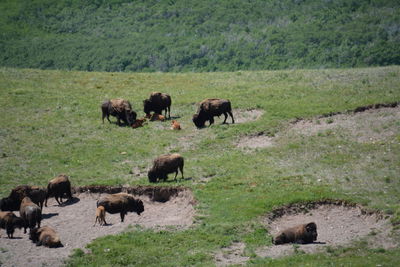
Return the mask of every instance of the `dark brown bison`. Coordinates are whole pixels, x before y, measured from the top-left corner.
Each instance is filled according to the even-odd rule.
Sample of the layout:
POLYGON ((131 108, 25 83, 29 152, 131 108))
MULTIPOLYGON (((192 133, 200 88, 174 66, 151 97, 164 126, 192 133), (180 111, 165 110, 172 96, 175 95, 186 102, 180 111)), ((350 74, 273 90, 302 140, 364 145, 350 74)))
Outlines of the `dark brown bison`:
POLYGON ((30 231, 30 238, 34 244, 35 242, 37 246, 41 246, 42 245, 51 248, 63 247, 63 246, 58 235, 55 230, 47 226, 42 226, 44 227, 35 228, 30 231))
POLYGON ((158 92, 155 92, 151 93, 150 98, 143 101, 144 107, 144 113, 145 111, 147 117, 149 118, 150 116, 150 112, 152 111, 157 114, 161 114, 162 116, 162 111, 165 110, 165 117, 167 117, 167 110, 168 112, 168 118, 170 118, 171 97, 167 94, 158 92))
POLYGON ((7 212, 0 212, 0 228, 5 229, 7 234, 8 238, 13 238, 13 234, 16 227, 17 228, 21 229, 24 225, 22 218, 16 216, 13 212, 7 212))
POLYGON ((47 188, 47 192, 45 200, 45 205, 47 208, 47 201, 50 196, 54 196, 58 204, 61 205, 63 196, 66 195, 70 201, 72 198, 71 185, 68 176, 62 174, 49 181, 47 188))
POLYGON ((22 201, 21 203, 20 210, 20 215, 24 223, 24 233, 26 233, 26 229, 28 228, 33 229, 36 225, 37 224, 39 228, 42 219, 42 215, 40 207, 34 203, 32 201, 29 197, 25 197, 22 201))
POLYGON ((27 196, 31 198, 31 199, 35 204, 39 205, 41 209, 43 208, 43 204, 45 200, 46 194, 46 189, 42 188, 36 186, 23 185, 19 186, 18 186, 12 190, 9 196, 0 200, 0 209, 4 211, 15 211, 19 210, 22 199, 27 196))
POLYGON ((304 244, 311 243, 316 240, 318 235, 317 232, 317 227, 315 223, 311 221, 311 223, 299 225, 291 228, 289 228, 281 232, 277 235, 273 241, 274 244, 277 245, 287 243, 295 243, 304 244))
POLYGON ((180 170, 182 177, 182 179, 184 179, 183 175, 184 159, 180 154, 174 153, 173 154, 169 154, 160 156, 156 158, 153 162, 153 166, 152 167, 148 172, 148 176, 149 182, 157 182, 159 178, 160 179, 164 181, 166 181, 168 177, 168 174, 171 173, 175 172, 175 181, 178 174, 178 170, 180 170))
POLYGON ((107 225, 106 221, 105 220, 105 214, 106 216, 105 212, 106 212, 104 207, 102 206, 98 206, 96 210, 96 215, 95 222, 93 226, 95 226, 98 221, 101 227, 101 225, 107 225))
POLYGON ((232 112, 231 103, 229 100, 221 99, 206 99, 201 102, 196 115, 194 113, 192 120, 196 127, 200 128, 205 126, 205 122, 209 120, 209 125, 214 124, 214 117, 224 114, 225 117, 223 122, 225 125, 229 113, 232 120, 232 123, 234 123, 234 120, 232 112))
POLYGON ((113 214, 120 213, 121 221, 123 223, 125 215, 129 212, 135 212, 139 215, 144 211, 144 207, 143 202, 139 199, 135 199, 132 195, 124 193, 119 193, 115 194, 107 195, 97 201, 97 207, 103 206, 107 212, 113 214))
POLYGON ((117 121, 118 125, 121 125, 121 120, 127 125, 131 125, 135 122, 137 115, 135 111, 133 111, 132 107, 129 101, 123 99, 117 98, 119 99, 115 99, 107 100, 101 104, 101 108, 102 112, 102 120, 104 124, 104 118, 106 117, 109 122, 111 123, 109 116, 111 115, 117 118, 117 121))

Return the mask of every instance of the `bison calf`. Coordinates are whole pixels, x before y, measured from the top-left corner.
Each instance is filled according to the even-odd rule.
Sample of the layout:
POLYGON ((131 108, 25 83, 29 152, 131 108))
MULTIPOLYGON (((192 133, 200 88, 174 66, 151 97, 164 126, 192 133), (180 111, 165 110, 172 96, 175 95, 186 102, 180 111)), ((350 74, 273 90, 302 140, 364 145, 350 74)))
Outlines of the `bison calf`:
POLYGON ((25 197, 22 201, 21 203, 20 210, 20 215, 23 221, 24 225, 24 233, 26 233, 26 229, 28 228, 33 229, 36 225, 37 224, 39 228, 42 219, 42 215, 40 207, 34 203, 32 201, 29 197, 25 197))
POLYGON ((42 245, 51 248, 63 247, 63 246, 58 235, 55 230, 47 226, 42 226, 44 227, 35 228, 30 231, 30 238, 37 246, 41 246, 42 245))
POLYGON ((47 208, 47 201, 50 196, 54 196, 58 204, 61 205, 63 196, 66 195, 70 201, 72 198, 71 185, 68 176, 62 174, 49 181, 47 188, 47 192, 45 201, 45 205, 47 208))
POLYGON ((317 232, 317 227, 315 223, 311 221, 311 223, 299 225, 291 228, 289 228, 281 232, 277 235, 273 241, 274 244, 277 245, 287 243, 295 243, 304 244, 311 243, 316 240, 318 235, 317 232))
POLYGON ((144 118, 140 119, 135 120, 135 122, 130 126, 133 128, 138 128, 143 126, 146 121, 146 119, 144 118))
POLYGON ((223 122, 225 125, 228 115, 228 113, 231 118, 234 124, 234 120, 232 112, 231 103, 229 100, 221 99, 204 99, 200 104, 197 114, 193 115, 192 121, 196 126, 198 128, 204 127, 206 121, 209 121, 209 125, 214 124, 214 117, 224 114, 225 117, 223 122))
POLYGON ((100 199, 97 203, 97 207, 103 206, 106 211, 111 214, 120 213, 121 221, 123 223, 125 215, 129 212, 135 212, 139 215, 144 211, 144 207, 143 203, 140 199, 136 199, 131 195, 124 193, 119 193, 115 194, 107 195, 100 199))
POLYGON ((24 225, 22 218, 18 217, 12 212, 0 212, 0 228, 5 229, 7 234, 8 238, 13 238, 13 234, 16 227, 17 228, 21 229, 24 225))
POLYGON ((98 221, 100 225, 107 225, 106 221, 105 220, 105 211, 106 213, 104 206, 98 206, 96 210, 96 215, 95 222, 93 226, 95 226, 98 221))
POLYGON ((149 182, 157 182, 158 179, 163 179, 163 181, 166 181, 168 177, 168 174, 171 173, 175 172, 175 181, 178 174, 178 170, 180 170, 182 177, 182 179, 184 179, 183 175, 184 159, 180 154, 174 153, 173 154, 169 154, 160 156, 156 158, 153 162, 153 166, 152 167, 148 172, 148 176, 149 182))
POLYGON ((172 120, 171 125, 171 129, 174 130, 181 130, 181 128, 180 123, 175 120, 172 120))
POLYGON ((165 121, 165 116, 155 113, 153 113, 150 118, 150 121, 165 121))

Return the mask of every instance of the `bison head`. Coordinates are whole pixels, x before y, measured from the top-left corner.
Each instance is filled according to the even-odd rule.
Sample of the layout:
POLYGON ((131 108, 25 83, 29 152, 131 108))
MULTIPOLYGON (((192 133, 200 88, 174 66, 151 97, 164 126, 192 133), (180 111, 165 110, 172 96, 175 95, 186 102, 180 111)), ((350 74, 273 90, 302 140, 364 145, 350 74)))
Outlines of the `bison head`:
POLYGON ((275 237, 275 239, 272 239, 273 243, 273 244, 277 245, 286 243, 286 237, 285 233, 281 233, 281 234, 275 237))
POLYGON ((158 182, 157 181, 158 176, 157 172, 151 169, 151 170, 148 171, 148 176, 149 182, 154 183, 158 182))
POLYGON ((197 128, 201 128, 205 126, 205 121, 206 121, 203 117, 198 114, 194 114, 192 120, 195 125, 197 128))
POLYGON ((139 216, 143 211, 144 213, 144 206, 142 200, 138 200, 140 199, 136 200, 136 212, 139 216))
POLYGON ((143 110, 147 117, 148 115, 149 117, 151 110, 152 112, 152 102, 148 99, 147 99, 143 101, 144 110, 143 110))
POLYGON ((14 211, 19 210, 20 205, 20 201, 19 200, 15 200, 8 197, 0 200, 0 210, 3 211, 14 211))
POLYGON ((305 226, 305 229, 307 233, 307 235, 311 236, 313 241, 317 240, 317 235, 318 237, 317 231, 317 227, 315 223, 313 222, 309 223, 305 226))

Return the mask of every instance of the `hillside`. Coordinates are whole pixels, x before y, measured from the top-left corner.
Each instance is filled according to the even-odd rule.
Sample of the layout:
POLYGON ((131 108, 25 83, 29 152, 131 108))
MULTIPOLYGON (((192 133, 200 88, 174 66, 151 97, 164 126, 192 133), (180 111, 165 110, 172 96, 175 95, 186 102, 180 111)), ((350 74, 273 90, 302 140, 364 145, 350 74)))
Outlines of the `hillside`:
POLYGON ((265 1, 261 0, 247 1, 236 0, 212 1, 183 1, 179 0, 161 1, 140 1, 116 0, 111 1, 37 0, 5 0, 0 3, 0 66, 93 71, 175 72, 188 71, 220 71, 313 68, 335 68, 377 66, 400 64, 400 2, 395 0, 340 0, 336 1, 316 0, 281 0, 265 1))
POLYGON ((73 266, 119 266, 133 264, 144 266, 186 266, 195 265, 212 266, 229 257, 240 257, 238 262, 256 266, 285 266, 290 265, 321 266, 343 265, 364 266, 394 266, 399 262, 400 188, 400 124, 400 66, 374 68, 194 73, 111 73, 0 68, 0 153, 0 197, 6 197, 14 186, 24 184, 46 186, 49 180, 60 173, 69 175, 73 186, 97 185, 157 190, 166 188, 190 191, 191 197, 182 196, 166 203, 150 202, 144 194, 140 196, 145 201, 145 212, 140 216, 129 212, 124 223, 119 223, 119 214, 107 215, 108 226, 93 226, 97 193, 83 195, 75 194, 76 201, 61 207, 53 203, 44 208, 44 223, 57 227, 65 248, 49 249, 34 246, 20 230, 16 230, 16 239, 9 240, 1 229, 0 264, 11 265, 19 260, 39 265, 45 262, 53 266, 72 253, 66 264, 73 266), (170 122, 150 122, 142 128, 119 127, 114 123, 102 123, 100 105, 104 99, 122 97, 129 99, 140 117, 144 115, 142 101, 153 91, 168 92, 172 98, 171 116, 182 124, 182 131, 170 131, 170 122), (318 217, 317 210, 311 215, 318 219, 319 244, 272 246, 271 239, 275 232, 269 229, 265 217, 273 211, 278 214, 280 209, 295 210, 291 204, 312 210, 312 203, 325 203, 327 199, 340 205, 333 209, 328 205, 320 211, 326 216, 318 217), (215 125, 198 130, 191 121, 197 103, 208 96, 231 99, 236 124, 221 125, 222 118, 216 118, 215 125), (166 182, 150 185, 146 174, 156 156, 172 152, 180 153, 185 159, 185 179, 174 182, 172 173, 166 182), (379 222, 367 216, 370 227, 363 235, 357 235, 365 214, 378 214, 379 222), (282 258, 270 249, 292 248, 293 253, 282 258), (185 225, 163 221, 177 215, 185 216, 185 225), (369 211, 362 216, 353 213, 357 204, 369 211), (92 238, 108 234, 89 243, 88 250, 83 250, 90 233, 92 238), (318 253, 303 250, 316 246, 322 249, 318 253), (328 221, 324 226, 322 219, 336 219, 334 225, 328 221), (82 248, 73 251, 78 238, 82 248), (335 215, 326 213, 340 210, 335 215), (65 214, 70 221, 62 220, 65 214))

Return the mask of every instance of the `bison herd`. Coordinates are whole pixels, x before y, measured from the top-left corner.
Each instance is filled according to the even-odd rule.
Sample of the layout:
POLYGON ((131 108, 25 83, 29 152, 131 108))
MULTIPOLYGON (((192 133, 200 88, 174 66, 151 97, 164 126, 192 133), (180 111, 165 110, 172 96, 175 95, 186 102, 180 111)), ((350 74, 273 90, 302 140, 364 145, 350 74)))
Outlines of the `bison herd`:
MULTIPOLYGON (((58 247, 63 246, 56 231, 48 226, 41 226, 43 205, 47 208, 47 199, 53 196, 59 205, 63 205, 63 198, 72 199, 71 183, 67 175, 60 175, 49 181, 47 188, 25 185, 18 186, 12 190, 9 196, 0 200, 0 228, 5 229, 8 237, 13 238, 14 230, 24 228, 24 234, 29 227, 29 237, 37 246, 58 247), (20 217, 16 216, 12 211, 19 211, 20 217)), ((143 102, 145 117, 137 120, 137 115, 129 101, 119 98, 105 101, 101 104, 102 118, 104 124, 104 117, 111 123, 109 115, 116 117, 118 125, 122 125, 121 120, 126 125, 136 128, 143 126, 148 118, 151 121, 164 121, 171 118, 170 111, 172 101, 170 95, 158 92, 154 92, 143 102)), ((95 224, 107 225, 105 218, 107 212, 111 214, 119 213, 122 223, 128 212, 136 212, 139 216, 144 210, 143 202, 126 193, 104 195, 97 201, 95 215, 95 224)), ((212 98, 201 101, 197 113, 193 115, 192 121, 197 128, 203 128, 207 120, 212 126, 215 116, 223 115, 225 124, 229 114, 233 125, 234 119, 230 100, 212 98)), ((181 155, 174 153, 172 154, 162 155, 154 159, 152 167, 148 170, 148 181, 154 183, 160 181, 166 181, 169 173, 175 173, 175 182, 179 171, 181 172, 181 179, 184 179, 183 173, 184 159, 181 155)), ((273 244, 294 243, 311 243, 317 239, 317 225, 313 222, 287 229, 278 234, 273 240, 273 244)), ((180 122, 172 119, 171 130, 181 130, 180 122)))

